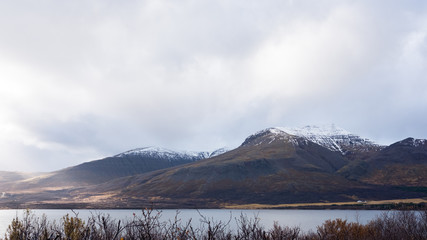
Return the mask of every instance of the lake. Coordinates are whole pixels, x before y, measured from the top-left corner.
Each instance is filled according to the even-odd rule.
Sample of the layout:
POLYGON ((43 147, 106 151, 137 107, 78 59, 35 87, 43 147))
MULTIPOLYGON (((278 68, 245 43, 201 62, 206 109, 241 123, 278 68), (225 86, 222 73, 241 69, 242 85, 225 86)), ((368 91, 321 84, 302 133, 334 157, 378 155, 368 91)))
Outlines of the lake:
MULTIPOLYGON (((182 222, 186 222, 191 219, 194 227, 198 227, 203 216, 213 222, 217 222, 221 221, 224 223, 230 222, 229 225, 231 229, 236 229, 236 221, 242 214, 252 219, 258 217, 262 226, 269 230, 272 227, 275 221, 279 223, 279 225, 292 227, 299 226, 303 231, 307 231, 311 230, 316 231, 316 227, 322 224, 325 220, 338 218, 345 219, 351 222, 358 222, 364 224, 387 211, 371 210, 240 210, 218 209, 209 209, 195 210, 191 209, 175 210, 161 210, 161 221, 173 220, 177 213, 182 222)), ((74 210, 82 220, 87 220, 92 213, 108 213, 114 219, 121 220, 132 219, 134 213, 141 216, 141 210, 115 210, 74 210)), ((9 224, 10 224, 13 218, 17 216, 21 219, 25 210, 0 210, 0 237, 3 237, 9 224)), ((54 220, 58 222, 67 212, 71 216, 75 216, 71 210, 59 210, 55 209, 43 210, 30 210, 40 217, 45 214, 50 222, 54 220)))

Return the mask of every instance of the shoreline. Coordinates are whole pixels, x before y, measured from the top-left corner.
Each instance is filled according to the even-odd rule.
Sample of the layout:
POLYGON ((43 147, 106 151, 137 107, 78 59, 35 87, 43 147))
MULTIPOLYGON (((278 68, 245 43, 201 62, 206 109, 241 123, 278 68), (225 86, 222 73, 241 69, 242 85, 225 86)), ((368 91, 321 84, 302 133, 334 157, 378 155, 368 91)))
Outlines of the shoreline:
POLYGON ((419 198, 415 198, 411 199, 404 199, 382 200, 365 201, 361 202, 356 201, 350 202, 332 202, 310 203, 277 204, 241 204, 225 205, 224 208, 227 209, 296 209, 325 210, 329 209, 356 210, 422 210, 427 209, 427 199, 419 198))
POLYGON ((419 198, 413 198, 411 199, 374 200, 370 201, 334 202, 303 203, 279 204, 259 204, 255 203, 249 204, 229 204, 225 203, 221 204, 209 205, 210 204, 196 206, 175 204, 171 205, 167 204, 157 204, 153 202, 150 204, 135 204, 125 205, 110 203, 99 204, 95 203, 74 203, 70 202, 66 203, 44 203, 22 204, 11 204, 0 206, 0 210, 21 209, 97 209, 101 210, 140 209, 207 209, 253 210, 255 209, 264 210, 273 209, 277 210, 281 209, 308 210, 392 210, 427 210, 427 199, 419 198))

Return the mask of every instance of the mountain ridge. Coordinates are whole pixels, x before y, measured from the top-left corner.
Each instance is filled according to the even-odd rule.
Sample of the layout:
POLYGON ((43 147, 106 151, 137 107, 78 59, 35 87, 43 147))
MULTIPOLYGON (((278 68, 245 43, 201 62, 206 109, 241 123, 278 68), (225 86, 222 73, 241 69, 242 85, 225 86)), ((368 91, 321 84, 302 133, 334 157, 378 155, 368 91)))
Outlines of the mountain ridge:
MULTIPOLYGON (((239 147, 218 157, 204 160, 194 163, 158 171, 153 175, 149 173, 135 178, 133 183, 129 184, 120 194, 137 197, 140 192, 150 195, 159 195, 169 199, 204 199, 209 202, 216 198, 222 201, 241 203, 245 201, 252 201, 258 203, 280 201, 294 202, 336 200, 348 201, 357 198, 381 198, 386 196, 394 198, 398 196, 412 196, 418 194, 393 187, 396 185, 380 186, 378 182, 363 180, 367 176, 363 174, 357 178, 349 178, 338 172, 343 168, 354 161, 366 161, 365 156, 361 154, 356 155, 357 147, 350 159, 348 153, 327 148, 311 140, 304 135, 298 136, 290 134, 278 128, 267 128, 249 136, 239 147), (352 159, 357 155, 358 159, 352 159)), ((340 144, 352 146, 366 146, 373 147, 375 151, 369 151, 362 147, 359 152, 365 154, 369 152, 373 155, 377 154, 387 147, 379 147, 371 141, 364 139, 354 144, 346 140, 362 139, 356 135, 345 133, 348 135, 324 134, 319 136, 340 136, 340 144)), ((427 183, 422 180, 421 185, 427 183)))
MULTIPOLYGON (((102 183, 117 178, 141 174, 165 168, 168 168, 197 161, 208 158, 211 156, 217 155, 227 151, 224 147, 211 152, 179 151, 172 150, 160 147, 144 147, 130 150, 107 158, 85 162, 80 164, 44 174, 38 174, 34 177, 30 178, 10 178, 14 181, 8 181, 0 182, 0 187, 7 190, 24 189, 28 190, 36 188, 43 189, 49 189, 61 187, 65 189, 81 186, 87 186, 102 183)), ((21 176, 13 173, 3 173, 0 178, 8 179, 7 176, 21 176)))
POLYGON ((325 125, 321 127, 317 126, 309 125, 300 128, 278 127, 273 127, 264 129, 253 134, 246 138, 243 144, 247 143, 252 138, 258 135, 271 133, 272 137, 287 138, 288 135, 292 135, 301 137, 327 148, 332 151, 339 152, 344 155, 361 154, 365 152, 378 151, 384 148, 385 146, 380 145, 366 138, 362 138, 332 124, 330 125, 325 125))
POLYGON ((248 136, 239 147, 228 151, 221 149, 211 152, 175 151, 158 147, 147 147, 134 149, 106 158, 81 164, 13 184, 8 183, 0 185, 5 191, 4 197, 0 199, 0 206, 39 206, 50 206, 54 204, 71 204, 84 203, 92 206, 117 207, 134 207, 155 202, 160 207, 172 208, 203 207, 219 207, 225 204, 247 204, 259 203, 268 204, 314 202, 347 201, 358 199, 391 199, 399 197, 427 197, 427 171, 427 140, 408 138, 387 146, 382 146, 332 125, 326 128, 307 126, 301 129, 291 128, 267 128, 248 136))

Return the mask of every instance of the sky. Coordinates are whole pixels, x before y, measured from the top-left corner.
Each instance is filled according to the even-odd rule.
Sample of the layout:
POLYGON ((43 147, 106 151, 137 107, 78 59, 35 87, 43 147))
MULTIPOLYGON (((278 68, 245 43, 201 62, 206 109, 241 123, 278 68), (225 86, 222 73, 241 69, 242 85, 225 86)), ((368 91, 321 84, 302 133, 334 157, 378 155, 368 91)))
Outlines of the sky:
POLYGON ((268 127, 301 127, 307 125, 333 124, 381 144, 390 144, 408 137, 427 138, 427 1, 421 0, 394 1, 274 0, 263 1, 247 0, 181 0, 110 1, 106 0, 80 1, 0 1, 0 171, 50 171, 109 156, 138 147, 157 146, 178 150, 211 151, 225 146, 232 148, 241 144, 248 135, 268 127))

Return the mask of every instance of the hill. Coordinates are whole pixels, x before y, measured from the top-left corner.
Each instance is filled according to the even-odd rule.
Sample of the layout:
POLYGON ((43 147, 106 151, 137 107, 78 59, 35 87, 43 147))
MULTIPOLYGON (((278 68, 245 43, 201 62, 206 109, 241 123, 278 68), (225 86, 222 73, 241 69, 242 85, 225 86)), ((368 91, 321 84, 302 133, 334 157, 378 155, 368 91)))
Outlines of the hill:
MULTIPOLYGON (((354 156, 360 153, 374 152, 377 157, 386 154, 390 149, 374 145, 371 141, 359 142, 343 141, 343 135, 337 140, 339 148, 332 149, 324 146, 330 146, 331 138, 327 138, 323 135, 322 141, 314 141, 302 134, 298 136, 290 134, 279 128, 270 128, 249 136, 240 147, 231 151, 216 157, 186 165, 154 172, 104 184, 103 189, 108 189, 118 193, 118 195, 141 200, 157 199, 165 204, 180 205, 184 202, 191 202, 197 206, 204 207, 222 203, 233 203, 237 204, 252 203, 270 204, 304 202, 352 201, 359 199, 387 199, 403 197, 415 197, 417 193, 397 188, 385 181, 373 182, 367 178, 362 181, 349 178, 339 172, 354 162, 367 161, 365 154, 356 160, 354 156), (346 152, 340 150, 346 147, 353 150, 352 158, 346 158, 346 152)), ((395 180, 404 179, 403 175, 396 176, 395 180)), ((375 162, 380 161, 370 158, 368 162, 375 162)), ((423 185, 426 181, 421 181, 418 185, 423 185)))
POLYGON ((211 153, 205 152, 176 151, 164 148, 156 147, 146 147, 132 150, 102 159, 83 163, 76 166, 69 167, 61 170, 43 174, 31 174, 27 175, 9 172, 5 172, 0 175, 4 180, 0 182, 0 187, 7 191, 27 190, 38 191, 45 189, 65 189, 86 186, 103 183, 111 180, 117 178, 136 175, 161 169, 168 168, 197 161, 227 151, 222 148, 211 153))
POLYGON ((427 187, 427 141, 422 139, 408 138, 395 143, 370 156, 367 160, 363 161, 359 160, 352 163, 340 170, 340 173, 348 178, 360 181, 365 183, 379 185, 402 186, 403 188, 420 187, 427 187))
POLYGON ((362 200, 377 200, 427 197, 427 156, 426 141, 409 138, 388 146, 381 146, 373 142, 331 125, 323 128, 308 126, 301 129, 277 128, 269 128, 258 132, 246 138, 238 148, 230 151, 219 150, 220 155, 203 152, 178 152, 157 148, 147 148, 135 149, 112 157, 86 163, 34 178, 19 181, 7 190, 8 196, 0 199, 0 205, 9 206, 63 207, 68 206, 82 207, 133 208, 154 204, 158 207, 175 208, 194 208, 219 207, 235 204, 274 204, 322 202, 342 202, 362 200))

